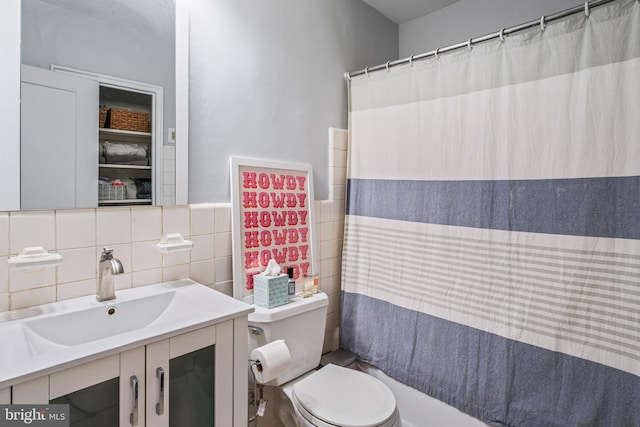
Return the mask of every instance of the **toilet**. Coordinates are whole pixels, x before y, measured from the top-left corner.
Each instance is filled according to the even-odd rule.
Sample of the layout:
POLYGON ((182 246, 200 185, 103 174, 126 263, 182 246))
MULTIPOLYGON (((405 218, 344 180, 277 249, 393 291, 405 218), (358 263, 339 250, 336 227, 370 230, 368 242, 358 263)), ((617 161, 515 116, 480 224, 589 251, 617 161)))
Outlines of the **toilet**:
POLYGON ((307 298, 293 297, 288 304, 269 309, 256 306, 254 313, 249 314, 249 352, 274 340, 283 339, 291 354, 292 366, 288 372, 264 384, 278 387, 279 401, 277 410, 278 418, 284 427, 400 427, 401 423, 394 395, 388 387, 377 379, 357 370, 331 363, 319 369, 324 339, 328 301, 327 294, 319 292, 307 298))

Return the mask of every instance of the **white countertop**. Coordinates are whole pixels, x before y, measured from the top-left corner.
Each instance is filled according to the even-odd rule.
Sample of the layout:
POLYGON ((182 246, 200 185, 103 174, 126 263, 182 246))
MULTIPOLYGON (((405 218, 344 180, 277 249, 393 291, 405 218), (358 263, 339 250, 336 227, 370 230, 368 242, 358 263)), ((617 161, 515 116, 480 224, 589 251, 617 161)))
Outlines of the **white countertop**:
POLYGON ((115 300, 100 302, 92 295, 4 313, 0 313, 0 337, 2 344, 0 351, 0 389, 76 365, 218 323, 245 316, 254 311, 252 306, 188 279, 117 291, 115 300), (107 312, 111 308, 115 308, 116 312, 112 321, 107 312), (110 322, 120 322, 115 330, 110 322))

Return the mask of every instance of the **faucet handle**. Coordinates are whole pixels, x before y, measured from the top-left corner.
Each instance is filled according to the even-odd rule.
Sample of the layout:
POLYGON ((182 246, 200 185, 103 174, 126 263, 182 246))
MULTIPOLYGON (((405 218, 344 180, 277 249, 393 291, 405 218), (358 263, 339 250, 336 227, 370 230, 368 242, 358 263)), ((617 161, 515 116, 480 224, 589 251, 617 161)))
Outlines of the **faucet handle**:
POLYGON ((104 246, 106 247, 103 247, 103 251, 101 255, 101 261, 113 259, 113 248, 108 247, 104 246))

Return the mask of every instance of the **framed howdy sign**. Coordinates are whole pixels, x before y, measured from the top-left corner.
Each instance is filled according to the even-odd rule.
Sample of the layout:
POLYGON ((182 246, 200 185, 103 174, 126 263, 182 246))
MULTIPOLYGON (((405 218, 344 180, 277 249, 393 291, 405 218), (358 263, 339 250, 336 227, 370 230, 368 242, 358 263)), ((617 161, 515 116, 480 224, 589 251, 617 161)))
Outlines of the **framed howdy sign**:
POLYGON ((315 248, 315 224, 312 169, 310 165, 231 157, 231 195, 232 209, 234 297, 251 303, 253 292, 253 276, 263 271, 271 259, 275 260, 285 272, 287 268, 293 268, 295 280, 318 271, 317 258, 315 248))

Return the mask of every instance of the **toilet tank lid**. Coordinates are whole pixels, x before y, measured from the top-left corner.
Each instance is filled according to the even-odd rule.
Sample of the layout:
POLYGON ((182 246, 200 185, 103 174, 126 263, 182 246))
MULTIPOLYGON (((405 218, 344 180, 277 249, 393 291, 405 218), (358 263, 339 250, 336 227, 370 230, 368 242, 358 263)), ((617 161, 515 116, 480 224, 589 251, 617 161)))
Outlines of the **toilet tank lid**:
POLYGON ((280 306, 269 309, 254 305, 255 311, 249 314, 249 323, 268 323, 284 319, 298 314, 316 309, 322 308, 328 305, 328 297, 324 292, 319 292, 309 297, 305 298, 298 296, 291 298, 288 303, 280 306))

